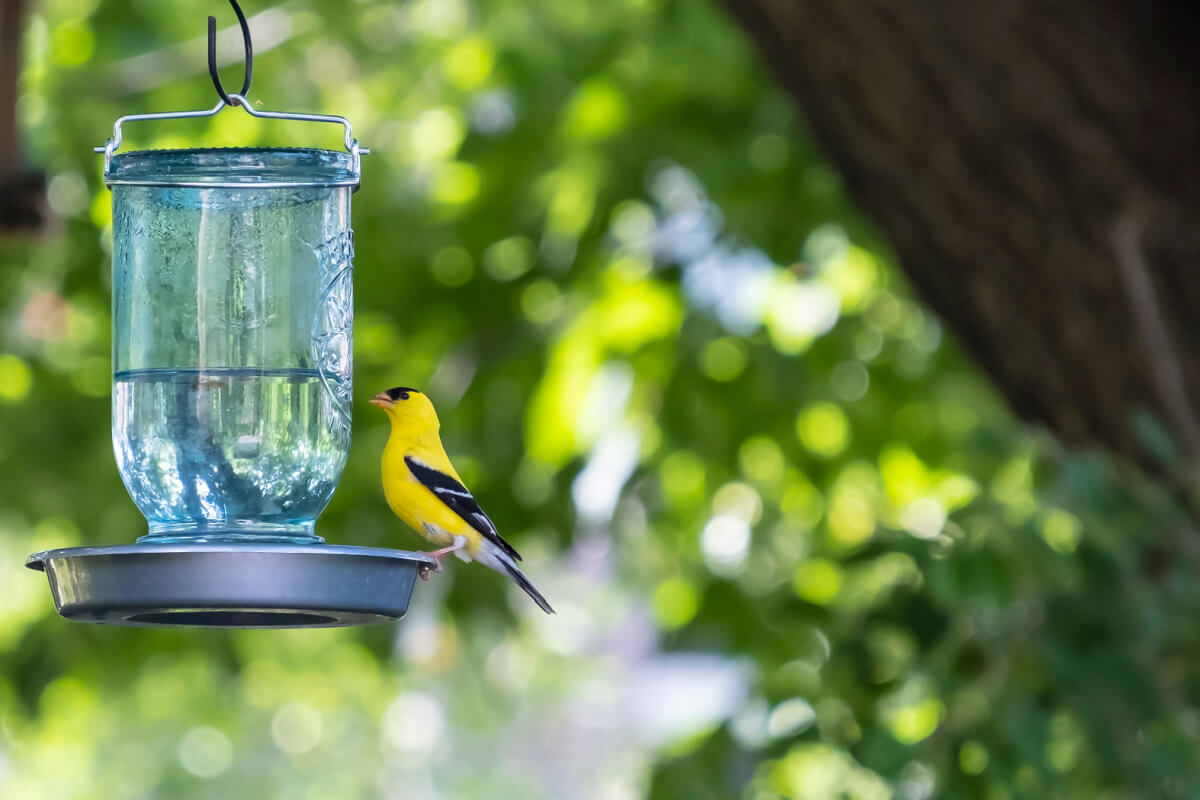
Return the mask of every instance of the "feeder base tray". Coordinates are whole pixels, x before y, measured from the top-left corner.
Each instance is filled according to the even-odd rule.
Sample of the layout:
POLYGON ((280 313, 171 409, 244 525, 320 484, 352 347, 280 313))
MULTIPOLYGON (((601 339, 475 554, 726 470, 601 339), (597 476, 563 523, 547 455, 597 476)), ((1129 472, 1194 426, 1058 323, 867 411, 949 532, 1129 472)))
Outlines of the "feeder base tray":
POLYGON ((434 559, 419 553, 376 548, 329 545, 207 543, 191 545, 146 544, 58 549, 31 554, 25 566, 47 573, 56 609, 65 619, 129 626, 182 626, 242 628, 290 628, 347 626, 399 620, 405 615, 419 571, 435 567, 434 559))

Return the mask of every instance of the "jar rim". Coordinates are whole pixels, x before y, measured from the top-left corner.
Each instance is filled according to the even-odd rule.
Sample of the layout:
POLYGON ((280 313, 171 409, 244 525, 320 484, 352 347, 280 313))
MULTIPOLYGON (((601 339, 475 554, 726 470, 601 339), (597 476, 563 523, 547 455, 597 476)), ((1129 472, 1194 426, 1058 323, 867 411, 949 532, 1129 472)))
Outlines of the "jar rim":
POLYGON ((349 152, 310 148, 235 147, 231 148, 200 148, 137 150, 113 155, 103 176, 107 185, 131 185, 209 188, 281 188, 358 186, 360 178, 359 161, 355 154, 349 152))

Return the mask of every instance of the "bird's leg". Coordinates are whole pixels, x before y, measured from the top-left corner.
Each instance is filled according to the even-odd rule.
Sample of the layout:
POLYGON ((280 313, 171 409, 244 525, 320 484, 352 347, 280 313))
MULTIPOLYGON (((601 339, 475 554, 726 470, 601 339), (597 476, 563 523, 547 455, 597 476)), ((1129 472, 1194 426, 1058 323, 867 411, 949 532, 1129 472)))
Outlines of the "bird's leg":
POLYGON ((463 536, 455 536, 452 544, 433 551, 428 551, 421 553, 433 558, 436 566, 430 567, 424 564, 418 573, 423 580, 429 580, 431 572, 442 572, 444 568, 441 561, 445 556, 463 549, 467 544, 467 539, 463 536))
POLYGON ((432 551, 425 551, 423 554, 431 557, 440 562, 441 558, 449 554, 462 549, 466 545, 465 538, 462 543, 458 543, 432 551))

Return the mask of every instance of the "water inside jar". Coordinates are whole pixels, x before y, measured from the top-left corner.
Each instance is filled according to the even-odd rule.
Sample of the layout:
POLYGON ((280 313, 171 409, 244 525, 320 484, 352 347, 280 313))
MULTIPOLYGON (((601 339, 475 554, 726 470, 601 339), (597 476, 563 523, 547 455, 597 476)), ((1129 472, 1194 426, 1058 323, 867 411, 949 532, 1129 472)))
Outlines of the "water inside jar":
POLYGON ((193 542, 210 531, 214 539, 270 539, 274 535, 292 543, 312 531, 313 521, 329 501, 344 467, 348 442, 341 440, 348 431, 339 423, 335 388, 322 385, 325 379, 313 369, 218 368, 214 369, 151 369, 117 372, 113 379, 113 435, 118 464, 129 493, 150 522, 150 540, 163 541, 177 536, 193 542))

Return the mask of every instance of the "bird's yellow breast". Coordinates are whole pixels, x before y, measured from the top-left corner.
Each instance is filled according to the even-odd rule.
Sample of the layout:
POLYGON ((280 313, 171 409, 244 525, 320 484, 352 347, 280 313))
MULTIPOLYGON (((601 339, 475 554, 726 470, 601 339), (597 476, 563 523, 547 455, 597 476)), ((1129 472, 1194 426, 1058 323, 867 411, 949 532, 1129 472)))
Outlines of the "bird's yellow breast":
POLYGON ((410 439, 394 430, 382 455, 382 477, 385 496, 389 506, 398 517, 417 532, 437 545, 449 545, 457 535, 466 537, 468 556, 477 553, 482 542, 483 536, 414 477, 405 461, 405 457, 411 457, 462 482, 439 443, 434 446, 410 439))

